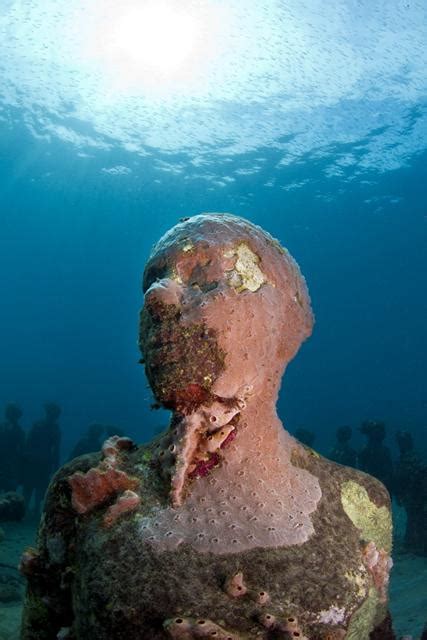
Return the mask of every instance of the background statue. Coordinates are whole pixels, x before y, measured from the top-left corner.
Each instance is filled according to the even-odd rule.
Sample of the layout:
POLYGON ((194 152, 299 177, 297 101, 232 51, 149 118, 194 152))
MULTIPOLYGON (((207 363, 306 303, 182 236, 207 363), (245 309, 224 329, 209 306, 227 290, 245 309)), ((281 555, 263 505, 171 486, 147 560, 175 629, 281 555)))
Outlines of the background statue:
POLYGON ((359 431, 366 437, 366 443, 358 455, 358 463, 360 468, 367 473, 372 474, 383 482, 391 494, 393 491, 393 464, 390 450, 384 443, 386 434, 385 423, 373 420, 363 421, 359 431))
POLYGON ((355 467, 357 466, 357 453, 350 443, 352 435, 352 430, 350 426, 340 426, 336 431, 336 440, 332 449, 329 455, 330 459, 340 464, 355 467))
POLYGON ((397 500, 405 508, 407 519, 404 540, 405 547, 414 553, 421 555, 427 555, 427 465, 419 455, 415 449, 411 433, 402 430, 395 435, 400 455, 395 468, 395 491, 397 500))
POLYGON ((53 474, 59 467, 59 458, 61 433, 58 421, 62 409, 55 403, 45 403, 44 408, 44 417, 40 420, 34 422, 26 437, 22 478, 26 510, 30 509, 31 501, 34 494, 34 514, 39 515, 41 505, 50 480, 53 474))
POLYGON ((19 406, 13 403, 8 403, 5 408, 4 421, 0 425, 0 491, 15 491, 21 483, 25 434, 20 422, 23 413, 19 406))

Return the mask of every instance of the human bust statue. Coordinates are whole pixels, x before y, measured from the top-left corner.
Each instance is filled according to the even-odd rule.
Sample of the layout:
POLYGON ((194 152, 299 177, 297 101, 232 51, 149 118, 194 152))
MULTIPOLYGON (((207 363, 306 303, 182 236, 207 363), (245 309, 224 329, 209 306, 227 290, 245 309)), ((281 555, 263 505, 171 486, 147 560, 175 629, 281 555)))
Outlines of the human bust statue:
POLYGON ((79 457, 61 469, 50 484, 39 532, 38 548, 25 552, 20 567, 29 580, 23 623, 22 640, 117 640, 121 639, 182 640, 205 638, 220 640, 283 639, 317 640, 393 638, 387 607, 387 589, 390 566, 391 523, 389 495, 381 483, 368 475, 331 462, 299 443, 284 430, 275 407, 283 371, 312 330, 313 318, 305 281, 288 251, 260 227, 229 214, 204 214, 182 220, 154 246, 144 272, 144 305, 141 312, 139 343, 147 376, 158 404, 172 411, 169 429, 147 445, 135 446, 128 437, 110 437, 99 454, 79 457))

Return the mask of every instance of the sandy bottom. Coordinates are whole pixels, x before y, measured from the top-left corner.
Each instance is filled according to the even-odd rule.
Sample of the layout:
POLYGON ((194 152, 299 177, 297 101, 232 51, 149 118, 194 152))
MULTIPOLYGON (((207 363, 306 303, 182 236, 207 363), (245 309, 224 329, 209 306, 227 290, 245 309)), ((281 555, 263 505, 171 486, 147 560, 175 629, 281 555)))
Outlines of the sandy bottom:
POLYGON ((24 593, 25 582, 16 569, 22 552, 26 547, 35 545, 35 541, 37 522, 26 522, 24 523, 2 523, 1 528, 4 533, 4 538, 0 537, 0 640, 18 640, 22 613, 22 601, 24 593), (5 597, 3 587, 12 585, 11 593, 5 597))
MULTIPOLYGON (((390 586, 390 605, 394 626, 397 636, 410 635, 416 640, 421 635, 424 625, 427 621, 427 557, 418 557, 399 550, 399 517, 397 517, 397 541, 393 557, 394 563, 390 586)), ((0 600, 0 640, 18 640, 22 608, 22 600, 24 589, 24 581, 20 578, 16 569, 22 550, 35 544, 36 522, 26 522, 24 523, 4 523, 0 526, 4 532, 4 538, 0 543, 0 598, 2 591, 2 587, 9 582, 14 586, 8 602, 0 600), (4 568, 3 564, 9 565, 4 568)))

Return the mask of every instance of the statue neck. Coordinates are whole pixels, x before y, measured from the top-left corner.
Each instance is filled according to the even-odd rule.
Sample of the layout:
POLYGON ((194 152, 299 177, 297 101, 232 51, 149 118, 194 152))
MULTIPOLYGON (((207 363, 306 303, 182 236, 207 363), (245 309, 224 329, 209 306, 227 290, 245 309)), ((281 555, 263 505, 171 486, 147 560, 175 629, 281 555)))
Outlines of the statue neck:
POLYGON ((158 453, 162 474, 170 483, 170 493, 172 505, 178 506, 182 503, 188 487, 195 479, 208 476, 226 461, 228 466, 239 467, 244 459, 248 459, 245 465, 250 470, 250 457, 257 451, 272 464, 280 453, 281 463, 289 457, 289 451, 294 441, 284 430, 275 410, 275 405, 271 398, 253 396, 247 401, 220 400, 206 406, 202 406, 189 415, 174 413, 169 431, 159 444, 158 453))

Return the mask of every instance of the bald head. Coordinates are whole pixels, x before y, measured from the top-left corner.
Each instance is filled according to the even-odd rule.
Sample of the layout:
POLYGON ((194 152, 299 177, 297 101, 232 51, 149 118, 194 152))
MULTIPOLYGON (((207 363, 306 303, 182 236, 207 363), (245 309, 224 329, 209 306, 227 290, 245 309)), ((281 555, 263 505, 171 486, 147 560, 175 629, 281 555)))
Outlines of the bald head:
POLYGON ((190 392, 235 395, 244 387, 259 393, 267 383, 271 388, 276 386, 287 363, 296 353, 301 343, 311 332, 313 321, 306 285, 297 265, 288 252, 274 239, 259 227, 241 218, 228 214, 203 214, 185 220, 168 231, 154 247, 144 272, 145 303, 141 315, 140 345, 145 359, 148 378, 160 402, 173 404, 177 395, 186 396, 190 392))

